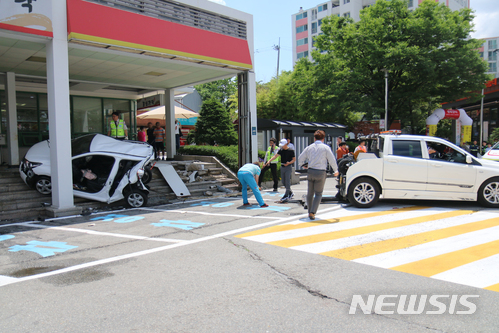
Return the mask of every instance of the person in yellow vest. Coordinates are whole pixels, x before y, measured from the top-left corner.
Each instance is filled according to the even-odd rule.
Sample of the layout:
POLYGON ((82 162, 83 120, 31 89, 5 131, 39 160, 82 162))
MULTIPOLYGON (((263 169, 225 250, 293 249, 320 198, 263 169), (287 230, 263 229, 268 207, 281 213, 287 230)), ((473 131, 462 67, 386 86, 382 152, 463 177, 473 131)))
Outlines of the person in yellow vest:
POLYGON ((270 168, 274 184, 273 185, 273 192, 277 192, 278 183, 277 170, 277 166, 280 162, 280 156, 279 156, 269 164, 266 164, 266 162, 276 155, 279 149, 276 145, 276 139, 272 137, 269 141, 269 146, 265 155, 264 164, 265 165, 261 171, 261 176, 260 174, 258 185, 260 189, 264 173, 270 168))
POLYGON ((108 132, 108 136, 121 140, 123 140, 127 139, 128 135, 128 130, 126 125, 123 119, 119 119, 119 113, 113 111, 112 116, 112 120, 109 125, 108 132))

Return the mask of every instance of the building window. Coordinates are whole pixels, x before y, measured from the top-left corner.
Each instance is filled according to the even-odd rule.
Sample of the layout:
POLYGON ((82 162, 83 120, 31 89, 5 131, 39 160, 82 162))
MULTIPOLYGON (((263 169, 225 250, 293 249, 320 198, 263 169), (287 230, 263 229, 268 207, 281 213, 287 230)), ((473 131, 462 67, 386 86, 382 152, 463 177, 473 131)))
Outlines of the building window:
POLYGON ((296 19, 297 21, 304 18, 307 18, 307 13, 306 11, 302 13, 301 13, 297 15, 296 14, 296 19))
POLYGON ((317 20, 317 8, 316 10, 315 8, 311 10, 311 20, 317 20))
POLYGON ((488 48, 489 50, 493 50, 497 49, 497 47, 496 40, 489 40, 488 43, 488 48))
POLYGON ((481 58, 485 57, 484 56, 484 52, 479 52, 480 59, 481 58))
POLYGON ((323 4, 325 5, 318 6, 318 12, 327 11, 327 4, 323 4))
POLYGON ((344 0, 344 4, 350 3, 350 0, 344 0))
POLYGON ((297 44, 295 45, 299 46, 303 45, 308 44, 308 38, 304 38, 297 40, 297 44))
POLYGON ((305 52, 301 52, 297 54, 297 59, 304 58, 304 57, 308 57, 308 51, 303 51, 305 52))
POLYGON ((350 17, 350 12, 347 12, 342 15, 346 18, 350 17))
POLYGON ((322 19, 318 20, 318 26, 321 26, 322 24, 322 19))
POLYGON ((308 25, 304 25, 296 28, 296 33, 300 33, 308 30, 308 25))
POLYGON ((317 22, 313 22, 312 25, 311 29, 312 27, 312 29, 311 33, 313 34, 317 33, 317 22))
POLYGON ((413 0, 409 0, 408 3, 408 7, 413 7, 413 0))
POLYGON ((489 72, 497 72, 497 68, 496 63, 489 63, 489 72))
MULTIPOLYGON (((491 61, 497 61, 497 52, 493 51, 489 51, 488 54, 488 60, 491 61)), ((483 52, 482 53, 483 55, 483 52)))

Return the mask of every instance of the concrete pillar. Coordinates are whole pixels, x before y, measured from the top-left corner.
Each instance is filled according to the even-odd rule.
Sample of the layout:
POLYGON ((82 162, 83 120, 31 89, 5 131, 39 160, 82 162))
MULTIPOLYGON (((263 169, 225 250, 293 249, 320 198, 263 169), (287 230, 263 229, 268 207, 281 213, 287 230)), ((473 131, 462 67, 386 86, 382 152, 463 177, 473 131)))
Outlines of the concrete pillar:
POLYGON ((5 78, 6 109, 7 113, 7 126, 6 130, 8 151, 8 155, 7 162, 9 166, 19 165, 20 161, 19 154, 18 131, 17 126, 17 115, 16 98, 15 77, 15 73, 11 72, 7 72, 5 78))
POLYGON ((257 111, 256 88, 256 74, 251 70, 248 74, 248 100, 250 117, 251 125, 251 147, 250 154, 251 158, 250 162, 257 161, 258 159, 258 147, 257 124, 257 111))
POLYGON ((238 74, 238 104, 239 126, 239 162, 240 166, 258 160, 258 147, 257 124, 256 99, 256 83, 255 74, 252 72, 245 72, 238 74))
POLYGON ((165 89, 165 118, 166 126, 165 130, 166 138, 166 144, 167 158, 173 158, 176 153, 175 134, 174 129, 175 125, 174 90, 172 89, 165 89))
POLYGON ((69 90, 69 76, 67 30, 66 0, 52 0, 52 9, 53 39, 47 43, 47 80, 49 123, 49 131, 51 162, 52 186, 52 205, 51 210, 54 216, 67 215, 63 212, 74 211, 73 188, 71 156, 71 132, 70 113, 69 90))

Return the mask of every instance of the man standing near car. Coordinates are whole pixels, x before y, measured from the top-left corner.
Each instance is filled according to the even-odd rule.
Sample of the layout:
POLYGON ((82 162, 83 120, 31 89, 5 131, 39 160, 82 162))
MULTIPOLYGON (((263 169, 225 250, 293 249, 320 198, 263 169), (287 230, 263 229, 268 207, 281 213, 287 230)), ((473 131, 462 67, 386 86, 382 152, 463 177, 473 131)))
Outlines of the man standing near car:
POLYGON ((314 220, 317 211, 322 198, 322 195, 326 178, 327 162, 334 169, 334 176, 338 176, 338 169, 336 161, 330 147, 328 145, 324 144, 325 132, 321 130, 317 130, 314 134, 315 142, 304 149, 298 159, 298 164, 302 166, 307 160, 308 164, 307 178, 308 182, 307 197, 307 208, 308 206, 309 219, 314 220))
POLYGON ((289 149, 287 139, 281 139, 279 144, 280 150, 264 165, 266 166, 279 157, 281 157, 281 178, 282 182, 286 189, 285 195, 281 198, 281 202, 286 202, 293 198, 293 193, 291 190, 291 179, 292 167, 296 159, 294 150, 289 149))
POLYGON ((126 124, 123 119, 119 119, 119 113, 113 111, 112 116, 112 120, 109 125, 108 134, 108 136, 110 136, 119 140, 125 140, 128 136, 128 130, 126 124))
POLYGON ((477 140, 475 140, 474 139, 473 144, 470 145, 469 148, 470 153, 475 157, 477 157, 477 155, 479 151, 480 148, 477 143, 477 140))
POLYGON ((147 143, 149 143, 154 149, 155 145, 154 143, 155 141, 154 131, 154 127, 152 123, 153 122, 148 122, 147 127, 148 125, 147 131, 146 129, 147 139, 147 143))
POLYGON ((277 193, 278 182, 277 171, 277 167, 280 161, 279 157, 271 163, 267 165, 266 162, 270 160, 272 157, 278 153, 279 149, 276 145, 276 139, 272 137, 269 141, 269 146, 265 155, 264 163, 264 167, 262 168, 260 178, 259 176, 258 186, 261 187, 261 183, 264 175, 266 171, 270 168, 272 174, 273 182, 273 191, 277 193))

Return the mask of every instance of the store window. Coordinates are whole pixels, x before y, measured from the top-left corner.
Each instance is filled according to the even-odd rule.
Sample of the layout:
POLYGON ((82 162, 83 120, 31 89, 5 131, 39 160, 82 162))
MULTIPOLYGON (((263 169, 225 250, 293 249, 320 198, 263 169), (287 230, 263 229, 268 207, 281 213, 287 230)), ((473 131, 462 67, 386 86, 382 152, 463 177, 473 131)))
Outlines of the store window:
POLYGON ((16 96, 17 108, 17 121, 19 144, 22 146, 30 146, 40 141, 41 141, 40 126, 38 112, 38 101, 37 94, 31 93, 17 92, 16 96))
POLYGON ((107 133, 103 123, 103 113, 102 98, 80 97, 75 97, 72 98, 73 112, 72 127, 73 138, 90 133, 107 133))

